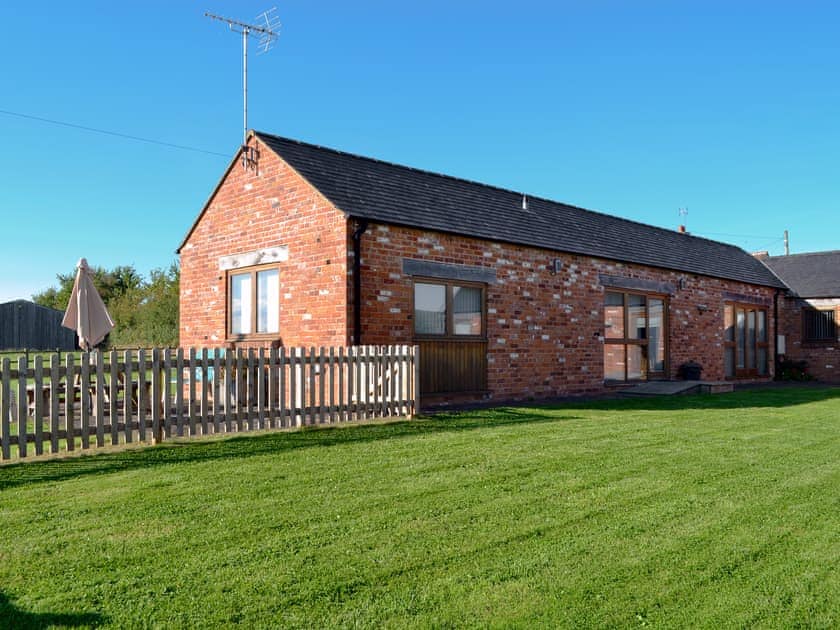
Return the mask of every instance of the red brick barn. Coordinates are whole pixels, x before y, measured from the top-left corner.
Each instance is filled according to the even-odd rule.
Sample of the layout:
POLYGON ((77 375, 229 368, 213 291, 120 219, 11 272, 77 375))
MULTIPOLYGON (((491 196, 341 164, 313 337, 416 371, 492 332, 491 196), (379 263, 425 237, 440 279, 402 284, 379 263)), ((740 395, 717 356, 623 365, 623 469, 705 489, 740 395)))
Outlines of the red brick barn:
POLYGON ((181 259, 181 346, 266 346, 271 345, 418 344, 421 352, 421 392, 426 396, 508 399, 600 392, 615 384, 678 377, 680 365, 691 360, 703 366, 703 379, 770 379, 774 371, 775 307, 785 285, 758 260, 736 247, 478 183, 354 155, 253 131, 247 143, 256 160, 247 168, 234 159, 179 248, 181 259))

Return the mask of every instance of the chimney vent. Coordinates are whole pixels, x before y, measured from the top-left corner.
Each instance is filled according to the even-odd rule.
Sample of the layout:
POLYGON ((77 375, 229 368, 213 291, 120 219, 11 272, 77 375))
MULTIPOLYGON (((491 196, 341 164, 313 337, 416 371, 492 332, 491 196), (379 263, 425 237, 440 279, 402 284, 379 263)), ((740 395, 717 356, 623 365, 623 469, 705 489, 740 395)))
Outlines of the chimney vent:
POLYGON ((682 234, 687 234, 685 225, 679 225, 678 230, 678 232, 682 234))

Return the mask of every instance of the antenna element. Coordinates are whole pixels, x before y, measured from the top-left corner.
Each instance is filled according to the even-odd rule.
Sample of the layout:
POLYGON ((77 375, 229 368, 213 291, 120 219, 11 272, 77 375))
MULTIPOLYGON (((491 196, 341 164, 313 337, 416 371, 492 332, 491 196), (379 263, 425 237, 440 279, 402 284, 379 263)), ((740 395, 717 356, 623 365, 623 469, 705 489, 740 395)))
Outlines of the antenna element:
POLYGON ((257 16, 256 20, 262 24, 251 24, 207 12, 203 15, 209 18, 227 23, 231 31, 242 34, 243 48, 243 140, 242 144, 243 154, 243 166, 247 168, 256 165, 256 149, 250 149, 246 146, 248 129, 247 118, 247 65, 248 37, 252 32, 259 34, 258 48, 261 54, 269 51, 279 36, 280 23, 279 18, 275 13, 277 7, 273 7, 257 16))

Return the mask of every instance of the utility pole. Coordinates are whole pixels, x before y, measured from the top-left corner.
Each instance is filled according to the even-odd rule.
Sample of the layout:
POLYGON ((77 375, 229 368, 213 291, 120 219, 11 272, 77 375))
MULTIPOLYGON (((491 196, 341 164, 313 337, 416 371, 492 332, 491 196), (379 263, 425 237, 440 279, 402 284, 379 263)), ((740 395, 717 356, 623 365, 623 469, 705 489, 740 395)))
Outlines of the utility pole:
POLYGON ((243 139, 242 143, 243 153, 243 166, 247 168, 255 163, 255 158, 248 150, 246 145, 248 129, 248 89, 247 68, 248 38, 251 33, 259 33, 258 47, 261 53, 267 53, 279 36, 278 30, 280 26, 279 17, 275 14, 276 6, 256 17, 257 21, 262 20, 262 24, 251 24, 207 12, 203 15, 209 18, 227 23, 232 32, 241 33, 243 48, 243 139))

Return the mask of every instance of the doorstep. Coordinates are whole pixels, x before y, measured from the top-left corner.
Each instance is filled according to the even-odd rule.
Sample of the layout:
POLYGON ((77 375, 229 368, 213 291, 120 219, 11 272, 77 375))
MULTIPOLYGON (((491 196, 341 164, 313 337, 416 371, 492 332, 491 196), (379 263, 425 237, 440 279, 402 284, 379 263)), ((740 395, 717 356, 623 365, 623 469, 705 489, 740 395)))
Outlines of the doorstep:
POLYGON ((648 396, 681 395, 699 393, 719 394, 734 391, 733 383, 722 381, 652 381, 642 383, 626 389, 621 392, 621 396, 648 396))

